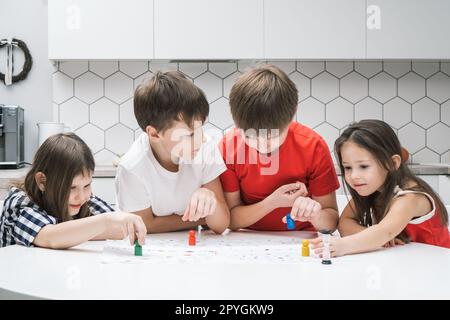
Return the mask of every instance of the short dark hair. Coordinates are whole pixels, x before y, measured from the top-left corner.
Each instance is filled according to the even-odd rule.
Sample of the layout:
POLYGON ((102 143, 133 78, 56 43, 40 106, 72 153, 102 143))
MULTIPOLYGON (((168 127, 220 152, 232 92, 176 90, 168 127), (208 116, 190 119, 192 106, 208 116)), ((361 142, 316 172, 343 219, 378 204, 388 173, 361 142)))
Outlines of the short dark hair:
POLYGON ((253 129, 257 130, 264 129, 282 129, 286 128, 293 118, 297 110, 298 96, 298 91, 292 80, 279 68, 273 65, 268 64, 264 64, 249 70, 240 76, 232 88, 230 94, 230 104, 232 116, 236 126, 244 130, 253 129))
POLYGON ((148 125, 155 127, 157 131, 163 131, 171 127, 174 121, 183 120, 189 127, 193 127, 193 121, 198 120, 205 121, 209 112, 209 106, 204 92, 188 79, 179 71, 170 71, 168 72, 157 72, 152 78, 145 81, 136 88, 134 95, 134 111, 136 119, 141 129, 145 131, 148 125))

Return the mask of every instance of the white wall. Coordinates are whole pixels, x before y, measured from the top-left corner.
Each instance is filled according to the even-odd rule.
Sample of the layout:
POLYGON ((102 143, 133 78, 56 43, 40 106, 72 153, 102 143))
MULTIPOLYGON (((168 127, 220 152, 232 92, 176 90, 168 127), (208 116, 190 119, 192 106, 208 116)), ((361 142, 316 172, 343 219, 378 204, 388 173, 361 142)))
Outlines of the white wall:
MULTIPOLYGON (((27 79, 7 87, 2 81, 0 85, 0 104, 21 105, 25 110, 25 161, 31 161, 37 148, 37 128, 36 123, 46 121, 52 121, 53 117, 52 110, 52 79, 53 67, 47 56, 47 1, 43 0, 0 0, 0 39, 12 37, 25 41, 33 58, 33 65, 27 79)), ((24 59, 21 51, 17 50, 14 55, 16 75, 21 70, 24 59)), ((4 73, 6 51, 3 47, 0 51, 0 70, 4 73)))

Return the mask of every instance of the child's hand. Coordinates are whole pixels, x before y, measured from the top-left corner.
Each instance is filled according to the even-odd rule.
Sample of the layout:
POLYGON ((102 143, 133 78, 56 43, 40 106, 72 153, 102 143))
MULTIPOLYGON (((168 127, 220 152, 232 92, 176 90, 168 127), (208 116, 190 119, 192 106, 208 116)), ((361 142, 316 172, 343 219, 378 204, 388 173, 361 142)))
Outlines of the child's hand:
MULTIPOLYGON (((330 235, 329 240, 329 244, 330 256, 333 257, 341 256, 346 254, 345 251, 345 244, 343 240, 342 242, 342 238, 335 237, 330 235)), ((322 237, 317 237, 317 238, 310 240, 311 248, 316 256, 321 257, 322 257, 323 249, 324 246, 322 237)))
POLYGON ((406 243, 401 240, 402 239, 395 238, 394 239, 388 242, 384 245, 382 246, 386 248, 389 247, 393 247, 397 245, 403 245, 406 243))
MULTIPOLYGON (((290 214, 293 220, 304 221, 309 221, 321 219, 320 218, 322 206, 318 202, 310 198, 301 196, 297 198, 292 206, 291 212, 290 214)), ((283 217, 283 222, 286 223, 286 217, 283 217)))
POLYGON ((305 184, 300 182, 290 184, 282 185, 271 194, 267 199, 271 203, 274 208, 292 207, 295 201, 298 197, 302 197, 308 194, 305 184))
POLYGON ((207 216, 214 214, 216 208, 217 202, 216 198, 215 193, 210 190, 206 188, 200 188, 194 192, 191 198, 190 202, 185 211, 182 217, 182 221, 196 221, 207 216))
POLYGON ((141 246, 145 244, 145 238, 147 233, 147 229, 141 217, 135 214, 122 212, 111 212, 104 214, 107 220, 106 228, 109 231, 110 239, 123 239, 128 236, 130 241, 130 245, 134 245, 136 238, 141 246))

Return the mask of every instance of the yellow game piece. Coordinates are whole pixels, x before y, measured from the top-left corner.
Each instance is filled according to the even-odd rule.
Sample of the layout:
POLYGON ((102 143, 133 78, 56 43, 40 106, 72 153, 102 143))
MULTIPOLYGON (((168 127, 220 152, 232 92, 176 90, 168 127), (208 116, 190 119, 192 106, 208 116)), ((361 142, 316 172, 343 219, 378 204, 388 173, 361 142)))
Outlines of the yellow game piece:
POLYGON ((306 239, 305 238, 302 242, 302 256, 308 256, 310 255, 309 246, 309 241, 306 239))

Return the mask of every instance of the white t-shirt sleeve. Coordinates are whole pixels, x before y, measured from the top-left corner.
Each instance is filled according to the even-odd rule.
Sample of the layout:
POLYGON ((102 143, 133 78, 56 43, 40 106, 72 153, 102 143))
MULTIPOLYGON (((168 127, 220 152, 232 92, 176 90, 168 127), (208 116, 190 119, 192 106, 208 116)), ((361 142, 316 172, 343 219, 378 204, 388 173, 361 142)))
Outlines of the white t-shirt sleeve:
POLYGON ((210 140, 205 143, 204 148, 203 166, 202 179, 202 185, 203 185, 212 181, 218 177, 226 170, 226 166, 216 142, 214 140, 210 140))
POLYGON ((143 210, 151 207, 152 203, 151 195, 148 189, 149 186, 144 183, 141 178, 120 165, 117 170, 115 181, 115 187, 117 206, 120 211, 133 212, 143 210))

